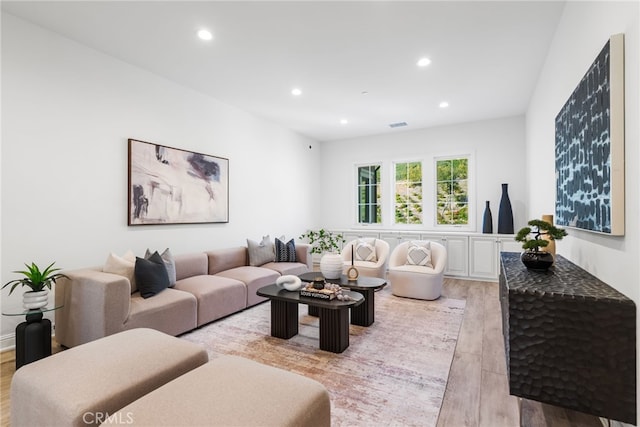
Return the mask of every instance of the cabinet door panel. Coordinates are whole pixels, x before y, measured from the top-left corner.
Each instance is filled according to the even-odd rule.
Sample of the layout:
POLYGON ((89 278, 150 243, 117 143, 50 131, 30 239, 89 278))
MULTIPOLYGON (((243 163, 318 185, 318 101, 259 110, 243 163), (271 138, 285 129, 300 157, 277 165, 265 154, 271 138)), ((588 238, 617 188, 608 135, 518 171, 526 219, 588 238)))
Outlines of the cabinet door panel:
POLYGON ((404 242, 411 240, 420 240, 420 234, 402 233, 381 233, 379 238, 385 241, 389 244, 390 248, 390 254, 394 250, 396 246, 404 242))
POLYGON ((497 278, 497 264, 498 260, 497 243, 495 238, 470 237, 470 276, 495 279, 497 278))
POLYGON ((447 267, 445 270, 445 275, 468 276, 468 239, 465 237, 458 237, 446 236, 442 238, 447 250, 447 267))

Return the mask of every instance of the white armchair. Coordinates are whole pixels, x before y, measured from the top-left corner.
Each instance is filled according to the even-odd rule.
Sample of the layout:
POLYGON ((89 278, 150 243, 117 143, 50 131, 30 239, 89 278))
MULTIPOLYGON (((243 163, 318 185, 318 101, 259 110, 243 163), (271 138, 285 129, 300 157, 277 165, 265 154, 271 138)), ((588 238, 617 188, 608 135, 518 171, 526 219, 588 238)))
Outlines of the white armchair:
POLYGON ((442 290, 444 275, 444 271, 447 261, 447 255, 446 248, 441 244, 431 241, 430 243, 431 261, 433 267, 407 264, 407 257, 409 246, 411 242, 403 242, 396 247, 389 258, 388 279, 390 283, 392 293, 397 296, 429 300, 433 300, 440 297, 442 290))
MULTIPOLYGON (((385 279, 388 262, 390 248, 389 245, 386 241, 379 239, 375 239, 376 262, 368 261, 356 260, 354 255, 354 265, 357 269, 360 276, 377 277, 385 279)), ((360 239, 355 239, 344 246, 341 254, 344 266, 343 272, 345 275, 347 271, 351 266, 352 254, 352 250, 357 247, 360 239)))

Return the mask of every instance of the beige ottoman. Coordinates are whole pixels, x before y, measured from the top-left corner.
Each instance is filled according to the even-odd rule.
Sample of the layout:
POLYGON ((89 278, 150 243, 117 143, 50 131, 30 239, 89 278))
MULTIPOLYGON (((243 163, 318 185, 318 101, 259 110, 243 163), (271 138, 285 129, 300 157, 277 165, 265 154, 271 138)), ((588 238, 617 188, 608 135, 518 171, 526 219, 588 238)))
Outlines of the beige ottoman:
POLYGON ((330 401, 328 392, 323 385, 306 377, 235 356, 222 356, 172 381, 120 410, 107 421, 104 425, 121 425, 125 423, 136 426, 325 426, 330 426, 330 401))
POLYGON ((208 361, 207 353, 202 347, 155 330, 141 328, 122 332, 66 350, 24 366, 17 370, 11 384, 11 426, 71 426, 98 425, 114 412, 153 390, 208 361))

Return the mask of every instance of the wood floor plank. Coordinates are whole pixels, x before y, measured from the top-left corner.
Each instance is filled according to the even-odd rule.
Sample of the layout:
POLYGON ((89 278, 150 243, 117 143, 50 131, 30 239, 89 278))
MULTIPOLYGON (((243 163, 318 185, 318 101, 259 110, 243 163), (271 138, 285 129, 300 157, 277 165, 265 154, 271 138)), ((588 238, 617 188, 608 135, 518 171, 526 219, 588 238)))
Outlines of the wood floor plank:
POLYGON ((443 287, 442 296, 447 298, 460 299, 467 299, 468 291, 470 287, 468 281, 464 280, 457 279, 447 278, 443 287))
POLYGON ((10 386, 12 378, 15 372, 15 351, 5 351, 0 354, 0 394, 2 398, 0 408, 0 426, 10 426, 10 386))
POLYGON ((522 417, 522 427, 550 426, 557 427, 570 427, 571 423, 567 417, 564 409, 562 408, 526 399, 522 399, 521 405, 522 417))
POLYGON ((509 395, 507 378, 505 375, 483 370, 482 371, 480 397, 479 427, 518 427, 520 422, 519 418, 520 416, 518 398, 509 395))
POLYGON ((484 330, 484 283, 470 284, 467 294, 466 303, 464 316, 459 335, 456 350, 463 353, 482 354, 483 342, 483 333, 478 332, 484 330))
POLYGON ((506 375, 506 359, 503 334, 502 329, 502 319, 498 293, 497 283, 485 288, 484 311, 483 348, 482 369, 499 374, 506 375))
POLYGON ((474 427, 478 426, 479 414, 480 390, 481 368, 481 355, 470 353, 455 352, 440 413, 437 424, 438 427, 474 427))

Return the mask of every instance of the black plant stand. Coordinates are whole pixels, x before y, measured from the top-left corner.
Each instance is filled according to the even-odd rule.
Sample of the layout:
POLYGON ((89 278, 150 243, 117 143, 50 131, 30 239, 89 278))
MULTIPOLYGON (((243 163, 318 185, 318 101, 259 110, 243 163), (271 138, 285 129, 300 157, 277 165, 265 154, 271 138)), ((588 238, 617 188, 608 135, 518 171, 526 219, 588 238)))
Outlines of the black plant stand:
POLYGON ((16 370, 25 365, 51 355, 52 354, 51 339, 52 333, 51 321, 43 317, 44 312, 53 311, 62 307, 61 305, 56 307, 47 307, 35 310, 29 310, 18 313, 3 313, 3 315, 10 316, 26 316, 25 321, 16 326, 15 337, 16 370))
POLYGON ((16 328, 16 370, 24 365, 51 355, 51 323, 49 319, 45 319, 41 311, 26 314, 26 321, 19 324, 16 328))

